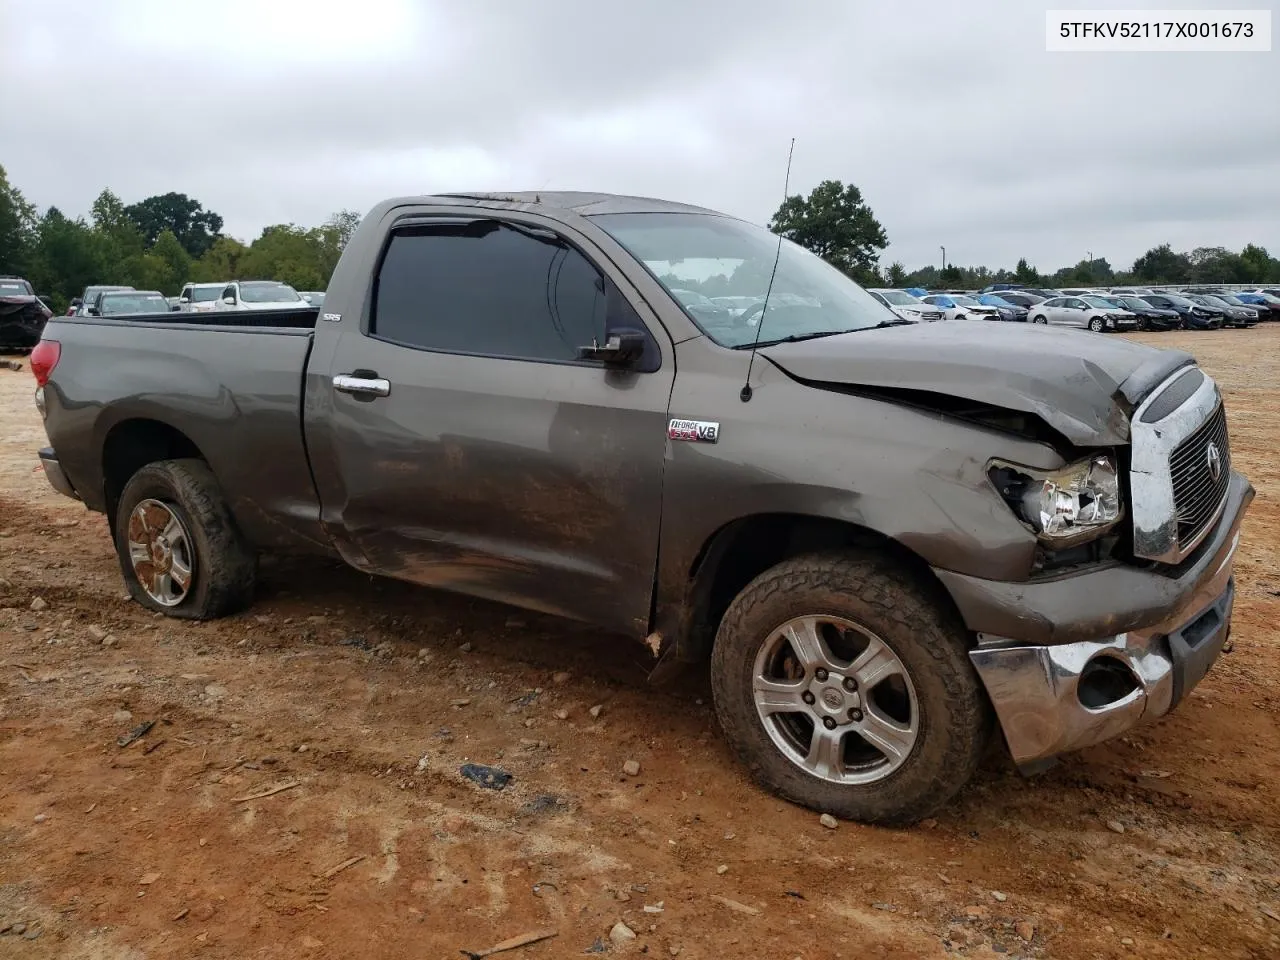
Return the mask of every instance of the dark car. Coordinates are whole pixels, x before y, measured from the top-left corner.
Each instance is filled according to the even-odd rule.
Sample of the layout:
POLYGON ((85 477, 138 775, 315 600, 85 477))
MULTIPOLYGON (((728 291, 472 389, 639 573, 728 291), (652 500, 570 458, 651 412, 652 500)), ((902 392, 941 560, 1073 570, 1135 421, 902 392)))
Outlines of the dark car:
POLYGON ((1183 329, 1196 330, 1209 330, 1222 328, 1226 316, 1220 311, 1194 302, 1184 296, 1166 293, 1142 295, 1138 298, 1155 307, 1162 309, 1171 309, 1177 312, 1181 319, 1183 329))
POLYGON ((1028 309, 1005 298, 1003 294, 985 293, 977 297, 980 304, 997 308, 1000 321, 1026 322, 1028 317, 1028 309))
POLYGON ((1230 307, 1237 308, 1236 312, 1242 314, 1245 320, 1244 326, 1252 326, 1263 319, 1267 319, 1270 311, 1243 300, 1237 294, 1226 292, 1208 294, 1208 295, 1225 303, 1230 307))
POLYGON ((1258 310, 1260 319, 1271 321, 1280 320, 1280 297, 1275 296, 1261 292, 1242 292, 1235 295, 1238 300, 1245 304, 1258 310))
POLYGON ((131 286, 125 285, 92 285, 85 288, 81 296, 73 299, 66 316, 83 316, 88 315, 88 311, 101 293, 109 291, 125 291, 135 289, 131 286))
POLYGON ((44 328, 52 313, 36 295, 29 282, 19 277, 0 277, 0 349, 13 349, 24 351, 33 348, 39 341, 44 328))
POLYGON ((1220 312, 1224 319, 1224 326, 1236 328, 1245 328, 1254 326, 1258 321, 1258 312, 1241 304, 1233 304, 1229 302, 1223 296, 1194 292, 1188 292, 1184 291, 1184 295, 1195 303, 1220 312))
POLYGON ((1136 296, 1114 296, 1106 298, 1120 308, 1135 314, 1138 318, 1138 329, 1143 330, 1166 330, 1182 327, 1181 317, 1177 311, 1171 308, 1159 308, 1136 296))
POLYGON ((179 309, 170 305, 167 298, 159 291, 139 291, 130 289, 118 291, 105 291, 99 294, 87 311, 88 315, 105 317, 152 313, 169 313, 179 309))

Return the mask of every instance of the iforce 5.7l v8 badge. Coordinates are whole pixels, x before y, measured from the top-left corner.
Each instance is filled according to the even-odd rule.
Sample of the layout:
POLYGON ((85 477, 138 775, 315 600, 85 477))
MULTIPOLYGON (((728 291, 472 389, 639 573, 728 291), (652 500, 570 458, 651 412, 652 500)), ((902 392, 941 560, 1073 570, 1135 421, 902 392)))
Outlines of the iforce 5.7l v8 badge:
POLYGON ((673 419, 669 421, 668 436, 670 440, 716 443, 719 435, 719 422, 714 422, 678 419, 673 419))

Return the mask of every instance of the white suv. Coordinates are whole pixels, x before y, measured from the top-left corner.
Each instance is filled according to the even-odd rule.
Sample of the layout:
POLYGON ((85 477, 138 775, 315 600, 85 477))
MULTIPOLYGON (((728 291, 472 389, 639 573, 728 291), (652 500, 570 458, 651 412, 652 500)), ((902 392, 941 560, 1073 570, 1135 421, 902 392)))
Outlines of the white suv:
POLYGON ((208 312, 214 310, 220 297, 226 286, 225 281, 216 283, 188 283, 181 290, 178 301, 182 310, 188 312, 208 312))
POLYGON ((308 306, 293 287, 277 281, 235 281, 225 285, 220 298, 216 301, 215 310, 242 310, 297 308, 308 306))

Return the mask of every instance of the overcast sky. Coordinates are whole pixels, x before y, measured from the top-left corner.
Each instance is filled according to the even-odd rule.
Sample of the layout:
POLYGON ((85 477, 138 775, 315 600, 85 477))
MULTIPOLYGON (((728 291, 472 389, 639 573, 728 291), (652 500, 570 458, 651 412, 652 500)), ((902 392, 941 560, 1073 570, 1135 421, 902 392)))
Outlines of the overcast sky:
MULTIPOLYGON (((0 163, 31 202, 82 215, 105 186, 128 202, 166 191, 186 192, 226 218, 226 232, 248 241, 271 223, 317 224, 340 207, 363 211, 386 196, 460 189, 585 189, 644 194, 701 204, 764 223, 781 200, 788 140, 797 137, 791 193, 806 192, 826 177, 857 183, 885 228, 891 245, 881 262, 938 263, 943 243, 950 263, 1009 267, 1021 255, 1048 271, 1093 253, 1121 267, 1160 241, 1182 248, 1259 242, 1280 254, 1280 54, 1046 54, 1044 9, 1106 4, 1015 0, 632 0, 0 0, 0 163)), ((1276 7, 1276 0, 1166 2, 1144 6, 1276 7)))

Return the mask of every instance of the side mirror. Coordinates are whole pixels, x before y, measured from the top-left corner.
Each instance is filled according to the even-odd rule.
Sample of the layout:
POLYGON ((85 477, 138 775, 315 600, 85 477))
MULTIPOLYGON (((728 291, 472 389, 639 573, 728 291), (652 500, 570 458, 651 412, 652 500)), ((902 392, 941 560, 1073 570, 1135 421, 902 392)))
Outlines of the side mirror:
POLYGON ((235 306, 236 301, 234 296, 222 298, 222 303, 229 306, 235 306))
POLYGON ((78 308, 82 306, 84 301, 81 297, 76 297, 71 300, 70 306, 74 308, 78 308))
POLYGON ((610 332, 606 341, 603 345, 597 343, 579 348, 579 359, 597 360, 609 365, 625 366, 635 362, 644 354, 647 338, 642 331, 630 328, 619 328, 610 332))
POLYGON ((100 315, 99 310, 95 307, 89 307, 87 310, 87 314, 91 316, 96 316, 100 315))
POLYGON ((170 308, 171 312, 182 312, 182 307, 180 303, 178 304, 173 304, 170 308))
POLYGON ((190 297, 183 296, 179 298, 179 302, 183 304, 190 303, 190 297))

